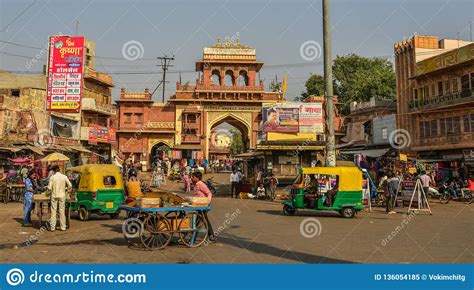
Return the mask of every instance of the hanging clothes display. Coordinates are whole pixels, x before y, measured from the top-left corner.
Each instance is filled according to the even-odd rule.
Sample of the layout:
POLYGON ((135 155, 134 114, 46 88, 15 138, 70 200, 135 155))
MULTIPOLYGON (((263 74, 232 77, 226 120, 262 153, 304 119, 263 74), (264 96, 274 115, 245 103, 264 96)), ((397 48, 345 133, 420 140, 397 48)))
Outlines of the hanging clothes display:
POLYGON ((182 152, 179 150, 172 150, 172 159, 182 159, 182 152))

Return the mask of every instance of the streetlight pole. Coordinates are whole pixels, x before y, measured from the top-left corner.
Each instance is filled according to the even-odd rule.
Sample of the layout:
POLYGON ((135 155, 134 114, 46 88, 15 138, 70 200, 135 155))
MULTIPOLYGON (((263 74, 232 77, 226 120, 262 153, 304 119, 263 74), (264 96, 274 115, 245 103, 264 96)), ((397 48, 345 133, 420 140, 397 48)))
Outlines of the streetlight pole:
POLYGON ((335 167, 336 165, 335 142, 334 125, 334 114, 333 91, 332 61, 330 19, 330 0, 322 0, 323 16, 323 26, 324 48, 324 70, 325 92, 327 134, 326 147, 326 166, 331 167, 335 167))

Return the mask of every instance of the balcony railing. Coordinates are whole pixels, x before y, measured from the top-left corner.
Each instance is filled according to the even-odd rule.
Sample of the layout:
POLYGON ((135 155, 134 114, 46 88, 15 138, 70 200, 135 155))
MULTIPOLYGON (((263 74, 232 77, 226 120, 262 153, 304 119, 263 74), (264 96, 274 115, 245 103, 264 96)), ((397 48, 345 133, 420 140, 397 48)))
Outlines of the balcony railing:
POLYGON ((183 91, 187 91, 192 92, 197 90, 198 91, 226 91, 230 92, 237 91, 264 91, 264 86, 263 82, 260 82, 260 84, 255 86, 244 86, 234 85, 230 86, 218 85, 206 85, 199 83, 201 82, 196 82, 196 84, 192 86, 188 85, 183 85, 178 82, 176 85, 176 90, 183 91))
POLYGON ((423 100, 414 100, 409 102, 408 105, 409 109, 413 111, 431 109, 441 106, 464 103, 465 102, 469 102, 474 101, 474 99, 469 99, 474 97, 474 89, 472 90, 464 90, 460 92, 449 93, 430 98, 427 98, 423 100))
POLYGON ((430 137, 426 137, 413 140, 413 147, 434 146, 449 146, 466 143, 470 143, 474 142, 474 132, 466 132, 462 133, 451 133, 446 135, 430 137))

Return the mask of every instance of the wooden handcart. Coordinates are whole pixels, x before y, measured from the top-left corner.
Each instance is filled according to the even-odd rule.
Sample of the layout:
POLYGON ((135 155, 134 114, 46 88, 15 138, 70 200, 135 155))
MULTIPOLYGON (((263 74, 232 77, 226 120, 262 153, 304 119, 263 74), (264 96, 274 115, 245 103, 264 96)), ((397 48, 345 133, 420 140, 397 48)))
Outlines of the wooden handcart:
MULTIPOLYGON (((37 215, 39 223, 39 228, 41 228, 43 224, 43 215, 50 214, 50 207, 51 197, 44 194, 33 194, 33 201, 35 205, 34 210, 37 215)), ((67 228, 70 228, 71 210, 70 204, 77 201, 75 195, 67 196, 65 205, 66 225, 67 228)), ((59 209, 58 212, 59 214, 59 209)))
POLYGON ((144 250, 157 250, 164 249, 171 241, 176 234, 180 242, 188 247, 198 247, 208 240, 208 230, 209 226, 206 217, 207 212, 210 210, 210 206, 188 207, 173 207, 151 208, 143 208, 127 206, 119 206, 119 209, 127 211, 127 218, 124 222, 122 229, 123 233, 129 244, 129 247, 144 250))

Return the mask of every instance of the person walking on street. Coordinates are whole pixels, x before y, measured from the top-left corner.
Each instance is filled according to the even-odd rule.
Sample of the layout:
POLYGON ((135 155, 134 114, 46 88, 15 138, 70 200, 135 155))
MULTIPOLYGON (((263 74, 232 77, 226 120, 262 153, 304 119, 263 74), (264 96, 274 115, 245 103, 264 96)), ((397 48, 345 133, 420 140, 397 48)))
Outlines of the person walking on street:
POLYGON ((427 194, 429 190, 429 188, 432 182, 431 178, 423 169, 422 174, 420 177, 421 183, 422 183, 423 191, 427 194))
POLYGON ((237 171, 237 170, 234 169, 232 173, 230 174, 231 192, 231 197, 234 198, 234 197, 237 198, 239 191, 238 193, 239 179, 239 175, 237 171))
POLYGON ((383 183, 384 194, 386 198, 386 213, 390 215, 396 213, 392 208, 392 194, 390 181, 389 181, 393 176, 394 175, 390 174, 386 177, 388 178, 384 180, 383 183))
POLYGON ((24 210, 23 225, 25 227, 30 227, 32 226, 31 219, 31 212, 33 208, 33 203, 34 183, 34 179, 37 177, 32 169, 27 175, 25 179, 25 188, 24 203, 23 212, 24 210))
POLYGON ((271 201, 274 201, 276 197, 276 189, 279 183, 278 179, 273 175, 275 174, 271 174, 271 176, 269 182, 270 195, 271 201))
MULTIPOLYGON (((197 171, 192 174, 192 181, 194 184, 194 197, 207 197, 208 199, 209 205, 210 205, 212 198, 212 193, 207 186, 202 180, 202 176, 201 172, 197 171)), ((208 227, 208 235, 209 241, 214 242, 216 241, 216 237, 209 219, 207 215, 207 211, 203 211, 203 214, 207 223, 208 227)))
POLYGON ((238 195, 236 196, 237 198, 239 194, 240 196, 240 192, 242 192, 243 182, 243 175, 240 169, 241 168, 237 168, 238 182, 237 191, 238 195))
POLYGON ((258 187, 263 181, 263 171, 259 168, 257 172, 256 181, 256 187, 258 187))
POLYGON ((191 189, 191 178, 187 172, 185 172, 183 178, 184 178, 185 186, 185 191, 186 193, 190 193, 191 189))
POLYGON ((53 168, 54 174, 49 180, 48 189, 52 191, 51 196, 51 209, 50 230, 55 232, 56 224, 56 219, 58 207, 59 207, 60 225, 61 232, 66 230, 65 202, 66 198, 66 188, 72 188, 72 185, 67 176, 61 173, 58 166, 56 164, 53 168))
POLYGON ((399 179, 396 174, 392 174, 392 177, 389 179, 388 180, 389 183, 392 200, 392 210, 396 205, 397 207, 397 200, 395 199, 397 196, 399 181, 399 179))

